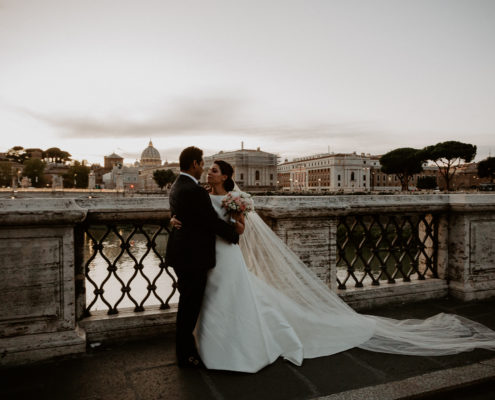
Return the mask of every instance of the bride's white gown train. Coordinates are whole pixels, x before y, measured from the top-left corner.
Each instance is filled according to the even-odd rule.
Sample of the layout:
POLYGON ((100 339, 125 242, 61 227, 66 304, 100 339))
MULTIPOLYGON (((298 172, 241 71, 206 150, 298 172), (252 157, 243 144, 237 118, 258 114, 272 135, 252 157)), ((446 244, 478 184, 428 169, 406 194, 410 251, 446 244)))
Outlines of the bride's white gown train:
MULTIPOLYGON (((424 320, 407 320, 401 321, 358 314, 346 304, 307 268, 263 222, 256 213, 250 213, 246 219, 246 230, 239 245, 231 244, 218 237, 216 243, 216 266, 209 273, 202 309, 195 332, 199 353, 207 368, 246 372, 256 372, 281 356, 297 365, 301 365, 303 359, 329 355, 355 347, 376 351, 401 354, 426 355, 451 354, 479 347, 495 349, 495 332, 475 322, 453 315, 443 314, 424 320)), ((219 216, 228 220, 221 206, 222 196, 211 195, 213 205, 219 216)))

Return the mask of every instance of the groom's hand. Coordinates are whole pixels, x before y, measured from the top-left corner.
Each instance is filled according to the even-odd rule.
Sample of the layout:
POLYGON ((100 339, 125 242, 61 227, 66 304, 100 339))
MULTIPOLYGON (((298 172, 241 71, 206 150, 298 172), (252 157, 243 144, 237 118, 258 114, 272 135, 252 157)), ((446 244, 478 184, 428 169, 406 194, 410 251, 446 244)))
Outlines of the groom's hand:
POLYGON ((173 215, 170 221, 170 225, 171 224, 173 228, 178 229, 179 229, 183 226, 182 225, 181 221, 178 220, 175 215, 173 215))

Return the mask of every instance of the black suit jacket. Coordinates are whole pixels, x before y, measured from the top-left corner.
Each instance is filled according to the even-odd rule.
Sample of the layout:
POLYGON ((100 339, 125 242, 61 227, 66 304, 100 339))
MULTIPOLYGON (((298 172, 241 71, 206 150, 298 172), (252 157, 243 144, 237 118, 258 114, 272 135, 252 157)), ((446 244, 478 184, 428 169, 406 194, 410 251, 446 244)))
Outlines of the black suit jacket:
POLYGON ((182 224, 181 229, 173 229, 168 240, 166 254, 166 264, 177 269, 208 269, 215 267, 215 243, 217 234, 232 243, 238 243, 240 237, 235 231, 234 226, 219 218, 212 205, 210 197, 207 191, 187 176, 179 175, 171 189, 169 199, 171 212, 182 224))

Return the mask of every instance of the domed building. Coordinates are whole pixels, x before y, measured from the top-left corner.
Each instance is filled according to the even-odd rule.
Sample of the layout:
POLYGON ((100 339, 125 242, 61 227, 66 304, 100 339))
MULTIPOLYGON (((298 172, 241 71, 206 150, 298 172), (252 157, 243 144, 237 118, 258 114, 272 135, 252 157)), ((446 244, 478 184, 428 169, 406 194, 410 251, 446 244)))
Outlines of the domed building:
POLYGON ((145 167, 158 167, 162 164, 160 155, 159 151, 155 148, 154 148, 151 139, 147 148, 142 151, 140 162, 140 166, 145 167))
POLYGON ((113 188, 127 190, 160 190, 153 178, 153 174, 156 170, 163 169, 172 169, 177 175, 179 172, 179 167, 178 163, 169 164, 168 162, 162 163, 160 154, 157 149, 153 147, 151 139, 148 146, 142 151, 140 161, 136 160, 133 164, 123 166, 123 158, 115 154, 104 158, 106 163, 109 160, 116 160, 121 162, 114 164, 110 172, 105 175, 103 180, 106 188, 113 188))

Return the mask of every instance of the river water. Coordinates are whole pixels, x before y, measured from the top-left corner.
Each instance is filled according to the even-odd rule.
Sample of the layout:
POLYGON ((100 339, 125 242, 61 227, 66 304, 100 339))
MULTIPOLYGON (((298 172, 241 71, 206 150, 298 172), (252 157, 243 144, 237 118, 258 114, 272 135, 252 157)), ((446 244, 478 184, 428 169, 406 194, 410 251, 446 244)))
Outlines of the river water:
MULTIPOLYGON (((136 261, 126 252, 119 256, 122 242, 115 233, 111 233, 104 239, 102 254, 98 252, 96 256, 90 263, 88 273, 90 279, 100 288, 103 282, 108 278, 103 286, 104 292, 102 296, 113 306, 122 295, 122 286, 115 274, 126 284, 131 280, 132 276, 136 274, 130 285, 131 289, 130 294, 140 305, 148 293, 148 281, 142 276, 145 275, 152 284, 160 270, 160 257, 147 247, 147 240, 145 234, 135 234, 129 241, 129 251, 136 261), (115 263, 116 269, 115 273, 110 273, 107 269, 109 265, 105 257, 112 263, 115 263), (136 262, 143 265, 142 271, 135 271, 136 262)), ((172 284, 174 280, 164 271, 155 282, 157 295, 165 302, 173 290, 172 284)), ((164 259, 166 244, 168 236, 166 232, 163 234, 159 234, 156 239, 156 252, 164 259)), ((84 251, 84 260, 88 261, 94 253, 92 240, 85 234, 84 251)), ((86 278, 86 305, 89 306, 95 298, 94 292, 95 288, 90 281, 86 278)), ((105 227, 91 227, 91 234, 100 241, 106 231, 105 227)), ((150 295, 144 302, 143 307, 161 304, 152 291, 150 295)), ((91 306, 91 311, 102 310, 108 310, 108 306, 98 297, 96 303, 91 306)), ((136 306, 126 294, 119 304, 118 308, 132 307, 136 306)), ((122 227, 117 231, 126 241, 131 231, 131 227, 122 227)), ((173 297, 169 300, 169 304, 178 303, 178 292, 176 291, 173 297)), ((151 237, 155 230, 146 226, 145 232, 151 237)), ((169 267, 169 272, 175 277, 173 270, 169 267)))

